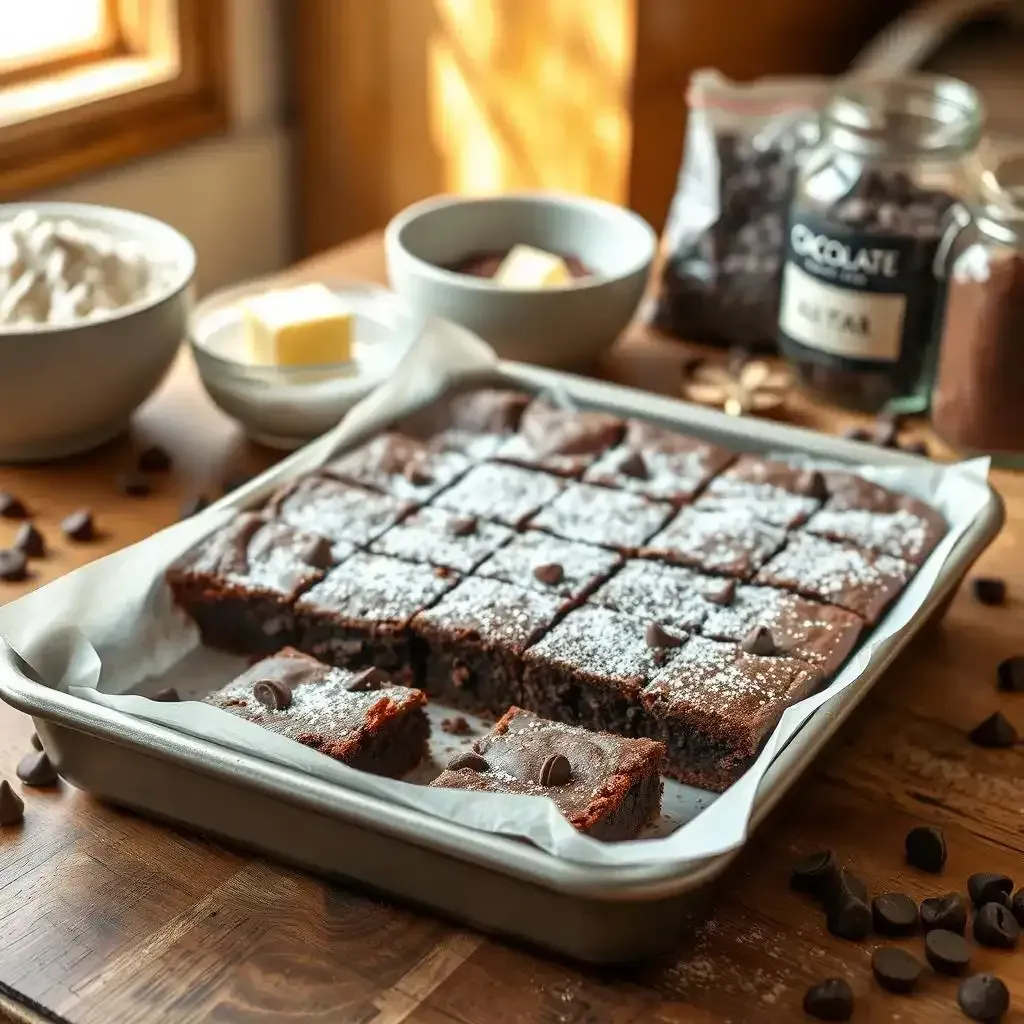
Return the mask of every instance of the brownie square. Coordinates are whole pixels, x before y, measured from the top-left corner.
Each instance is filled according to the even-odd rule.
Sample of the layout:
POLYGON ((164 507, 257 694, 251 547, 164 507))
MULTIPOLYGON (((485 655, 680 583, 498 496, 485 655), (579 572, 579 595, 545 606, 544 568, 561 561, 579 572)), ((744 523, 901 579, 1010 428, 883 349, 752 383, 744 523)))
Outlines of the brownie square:
POLYGON ((431 695, 470 711, 486 710, 499 715, 510 705, 518 702, 521 679, 521 656, 524 650, 552 624, 563 606, 564 600, 557 594, 547 594, 494 579, 467 577, 436 604, 414 617, 412 628, 426 649, 424 688, 431 695))
POLYGON ((851 509, 861 509, 879 512, 887 512, 894 511, 906 497, 872 481, 848 471, 827 469, 822 471, 829 496, 824 507, 836 511, 851 509))
POLYGON ((409 623, 416 614, 434 603, 459 580, 458 575, 448 570, 379 555, 358 552, 298 599, 295 606, 297 647, 333 665, 356 668, 373 665, 395 672, 400 680, 411 682, 416 676, 409 623))
POLYGON ((822 496, 816 489, 825 485, 821 475, 812 480, 812 471, 793 467, 787 464, 750 455, 741 455, 731 467, 713 480, 694 505, 699 509, 725 511, 746 510, 764 521, 780 527, 793 527, 803 523, 822 506, 822 496))
POLYGON ((629 491, 652 498, 682 504, 692 499, 712 477, 723 470, 735 457, 734 453, 705 441, 634 419, 626 421, 626 433, 621 445, 602 454, 584 473, 583 481, 629 491))
POLYGON ((531 395, 512 389, 481 388, 463 392, 436 402, 402 420, 399 426, 403 432, 422 439, 433 450, 461 453, 474 460, 488 457, 501 445, 504 436, 516 432, 524 410, 531 400, 531 395))
POLYGON ((667 774, 685 783, 719 792, 737 780, 754 760, 763 741, 789 705, 812 693, 822 681, 818 672, 800 660, 783 656, 763 657, 745 653, 736 645, 695 636, 657 673, 644 690, 640 699, 649 716, 647 724, 650 734, 664 740, 667 748, 667 774))
POLYGON ((832 540, 849 544, 870 552, 896 557, 919 567, 946 533, 946 524, 937 513, 921 504, 918 509, 906 507, 884 512, 856 509, 834 510, 827 507, 815 514, 805 526, 806 532, 832 540))
POLYGON ((426 506, 413 513, 387 531, 369 546, 369 551, 417 562, 425 562, 467 574, 515 535, 513 530, 501 524, 471 516, 460 515, 441 508, 426 506))
POLYGON ((832 604, 857 614, 871 626, 877 621, 914 574, 914 568, 902 560, 886 555, 877 555, 805 533, 791 534, 788 544, 758 572, 754 582, 788 589, 805 596, 832 604))
POLYGON ((721 494, 742 493, 752 488, 768 487, 798 495, 809 495, 814 489, 813 474, 815 470, 748 453, 741 454, 721 476, 717 478, 709 489, 721 494))
POLYGON ((446 770, 430 784, 435 787, 513 794, 548 796, 574 828, 597 839, 612 841, 635 838, 646 825, 656 820, 660 813, 662 786, 660 771, 664 745, 644 739, 629 739, 607 733, 592 732, 538 717, 520 708, 512 706, 488 735, 474 742, 474 748, 488 766, 483 770, 467 767, 446 770), (566 759, 569 767, 568 779, 545 777, 544 766, 556 755, 566 759))
POLYGON ((649 541, 642 551, 644 557, 655 558, 712 572, 748 579, 782 546, 786 536, 785 530, 762 520, 753 512, 742 507, 714 510, 686 507, 662 530, 649 541))
POLYGON ((374 670, 358 673, 328 666, 293 649, 285 648, 253 665, 237 679, 206 697, 204 701, 360 770, 391 777, 402 775, 416 766, 425 754, 430 727, 424 709, 427 700, 421 691, 391 684, 384 673, 374 670))
POLYGON ((197 623, 204 644, 243 654, 269 653, 293 641, 295 628, 292 603, 303 590, 320 580, 333 560, 328 540, 252 513, 244 513, 184 555, 166 571, 166 580, 178 605, 197 623))
POLYGON ((610 575, 621 562, 621 558, 615 553, 603 548, 567 540, 534 529, 514 536, 509 544, 497 551, 477 569, 477 575, 497 579, 575 600, 583 597, 610 575))
POLYGON ((656 622, 670 629, 679 629, 694 632, 717 606, 714 602, 733 583, 718 577, 705 576, 691 569, 647 560, 628 560, 621 569, 589 596, 588 601, 625 613, 640 620, 656 622))
POLYGON ((565 486, 562 481, 550 475, 507 465, 484 463, 473 469, 452 487, 438 495, 433 504, 460 514, 492 519, 513 527, 519 527, 540 508, 552 501, 565 486))
POLYGON ((627 554, 632 553, 660 529, 674 512, 674 507, 666 502, 657 502, 630 493, 582 483, 571 483, 529 521, 529 525, 565 538, 615 549, 627 554))
POLYGON ((717 640, 739 642, 758 626, 768 629, 777 648, 815 667, 826 677, 831 677, 840 667, 854 648, 863 628, 863 621, 851 612, 804 598, 790 592, 770 587, 741 585, 736 588, 730 604, 714 606, 705 619, 701 631, 703 635, 717 640))
POLYGON ((600 412, 567 410, 554 405, 545 399, 536 399, 528 406, 523 414, 518 433, 508 438, 498 449, 493 457, 499 460, 564 476, 577 477, 604 451, 617 443, 623 434, 624 422, 618 417, 600 412))

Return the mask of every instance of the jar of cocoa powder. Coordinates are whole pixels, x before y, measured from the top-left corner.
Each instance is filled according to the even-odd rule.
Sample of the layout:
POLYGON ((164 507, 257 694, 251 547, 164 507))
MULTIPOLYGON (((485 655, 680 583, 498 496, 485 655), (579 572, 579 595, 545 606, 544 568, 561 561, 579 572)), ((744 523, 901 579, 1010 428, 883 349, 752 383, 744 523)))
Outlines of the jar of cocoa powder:
POLYGON ((1024 465, 1024 151, 999 155, 984 153, 976 163, 969 202, 949 229, 940 261, 946 281, 946 305, 937 333, 941 341, 937 379, 932 401, 933 428, 950 445, 964 451, 990 454, 1005 464, 1024 465))
POLYGON ((941 292, 933 267, 950 209, 964 190, 965 160, 979 142, 982 114, 979 95, 964 82, 940 76, 911 76, 885 81, 851 81, 838 90, 823 115, 821 142, 806 160, 798 180, 790 212, 780 301, 779 344, 802 386, 828 400, 865 411, 920 412, 928 406, 935 366, 935 318, 941 292))

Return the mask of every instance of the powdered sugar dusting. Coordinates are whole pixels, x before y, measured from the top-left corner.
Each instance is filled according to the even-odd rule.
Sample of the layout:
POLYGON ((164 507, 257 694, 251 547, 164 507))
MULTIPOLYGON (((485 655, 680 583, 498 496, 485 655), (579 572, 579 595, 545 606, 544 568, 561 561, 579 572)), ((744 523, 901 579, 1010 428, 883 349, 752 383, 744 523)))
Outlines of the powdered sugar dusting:
POLYGON ((630 560, 613 576, 590 596, 590 602, 624 612, 639 619, 655 621, 665 626, 694 631, 716 606, 705 597, 705 593, 719 591, 722 580, 704 576, 691 569, 645 560, 630 560))
POLYGON ((769 485, 738 485, 734 493, 721 493, 710 490, 699 498, 695 504, 696 508, 716 511, 745 510, 765 522, 782 527, 792 527, 804 522, 820 507, 820 502, 812 498, 793 494, 769 485))
POLYGON ((811 518, 806 527, 807 532, 852 544, 870 551, 889 555, 920 564, 941 538, 941 532, 935 524, 908 510, 902 508, 892 512, 878 512, 852 509, 839 511, 824 509, 811 518))
POLYGON ((537 510, 555 498, 564 486, 564 482, 553 476, 513 466, 485 463, 476 467, 452 487, 435 498, 435 505, 463 515, 472 515, 496 520, 511 526, 517 526, 537 510))

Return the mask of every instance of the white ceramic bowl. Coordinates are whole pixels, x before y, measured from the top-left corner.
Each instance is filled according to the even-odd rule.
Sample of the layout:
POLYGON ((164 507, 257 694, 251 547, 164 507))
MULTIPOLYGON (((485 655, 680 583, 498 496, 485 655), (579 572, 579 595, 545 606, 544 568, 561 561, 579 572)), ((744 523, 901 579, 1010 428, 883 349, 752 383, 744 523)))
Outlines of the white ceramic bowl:
POLYGON ((0 222, 6 222, 26 210, 33 210, 44 218, 68 218, 89 227, 101 229, 118 239, 136 241, 161 274, 161 285, 153 295, 100 319, 76 325, 37 325, 0 330, 0 462, 35 461, 58 458, 91 449, 115 437, 127 428, 131 415, 156 388, 170 366, 185 334, 197 257, 191 243, 172 227, 145 215, 109 207, 78 203, 35 202, 0 204, 0 222))
POLYGON ((490 343, 503 358, 563 367, 585 364, 609 347, 633 317, 644 291, 658 241, 652 227, 634 212, 594 198, 556 193, 524 193, 492 197, 439 196, 414 204, 396 216, 385 230, 385 249, 389 279, 394 290, 418 316, 436 316, 462 324, 490 343), (506 251, 521 242, 559 255, 576 255, 593 274, 567 285, 549 289, 507 289, 489 280, 443 269, 474 253, 506 251))

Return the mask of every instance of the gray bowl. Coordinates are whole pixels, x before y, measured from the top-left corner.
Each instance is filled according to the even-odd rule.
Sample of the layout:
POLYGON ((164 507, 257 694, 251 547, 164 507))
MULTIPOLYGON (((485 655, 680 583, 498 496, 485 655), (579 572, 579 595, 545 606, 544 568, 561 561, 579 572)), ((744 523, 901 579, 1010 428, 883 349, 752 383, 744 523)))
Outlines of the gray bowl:
POLYGON ((162 285, 153 296, 96 320, 76 325, 42 325, 0 329, 0 462, 50 460, 89 450, 124 432, 132 415, 161 382, 184 338, 197 257, 191 243, 172 227, 147 216, 110 207, 74 203, 40 202, 0 205, 0 223, 30 209, 47 218, 69 218, 89 227, 100 228, 118 239, 136 241, 161 273, 162 285))
POLYGON ((607 349, 630 321, 642 297, 658 242, 653 229, 641 217, 623 208, 594 198, 554 193, 526 193, 492 197, 438 196, 410 206, 392 220, 385 231, 385 249, 390 285, 419 316, 436 316, 462 324, 484 339, 504 358, 561 367, 585 364, 607 349), (554 253, 575 255, 595 273, 570 284, 550 289, 507 289, 491 281, 443 269, 473 253, 505 251, 520 242, 554 253))

